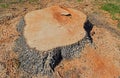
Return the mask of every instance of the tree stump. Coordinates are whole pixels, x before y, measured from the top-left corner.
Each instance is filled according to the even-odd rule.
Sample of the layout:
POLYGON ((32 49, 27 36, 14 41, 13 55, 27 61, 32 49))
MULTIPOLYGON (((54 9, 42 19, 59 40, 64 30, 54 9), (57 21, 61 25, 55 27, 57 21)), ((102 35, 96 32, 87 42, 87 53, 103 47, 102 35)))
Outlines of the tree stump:
POLYGON ((85 44, 89 42, 91 42, 92 38, 91 38, 89 33, 92 28, 92 24, 87 20, 87 16, 81 12, 73 9, 57 6, 54 6, 47 8, 30 12, 31 13, 27 13, 20 21, 17 26, 17 30, 20 34, 18 39, 15 42, 15 46, 14 51, 19 54, 20 68, 22 69, 26 72, 30 74, 37 74, 39 73, 51 76, 54 70, 55 66, 59 64, 62 59, 67 59, 79 56, 80 52, 84 47, 85 44))

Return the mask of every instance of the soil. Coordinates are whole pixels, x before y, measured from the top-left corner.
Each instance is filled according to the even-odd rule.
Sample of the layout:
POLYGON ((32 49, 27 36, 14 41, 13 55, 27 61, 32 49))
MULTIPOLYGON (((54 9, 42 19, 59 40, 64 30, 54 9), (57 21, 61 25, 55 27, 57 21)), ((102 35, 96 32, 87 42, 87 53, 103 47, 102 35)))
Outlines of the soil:
MULTIPOLYGON (((83 12, 88 16, 90 20, 94 25, 93 30, 92 28, 91 34, 93 41, 93 43, 89 45, 89 44, 85 46, 84 51, 83 49, 79 57, 77 57, 70 59, 62 60, 60 64, 55 68, 55 72, 54 73, 53 78, 119 78, 120 76, 120 31, 117 27, 118 20, 112 20, 110 14, 103 11, 99 9, 99 5, 98 7, 94 2, 94 0, 84 0, 81 2, 80 2, 73 0, 42 0, 37 3, 30 3, 27 1, 21 4, 12 4, 9 8, 3 9, 5 8, 0 8, 0 78, 30 78, 29 74, 21 70, 19 70, 19 67, 20 63, 18 59, 18 56, 13 50, 14 43, 16 39, 20 36, 18 32, 16 31, 16 27, 21 18, 27 13, 32 11, 35 10, 40 9, 54 5, 58 5, 65 6, 71 8, 73 8, 79 10, 83 12)), ((33 78, 46 78, 48 77, 38 74, 34 76, 31 77, 33 78)))

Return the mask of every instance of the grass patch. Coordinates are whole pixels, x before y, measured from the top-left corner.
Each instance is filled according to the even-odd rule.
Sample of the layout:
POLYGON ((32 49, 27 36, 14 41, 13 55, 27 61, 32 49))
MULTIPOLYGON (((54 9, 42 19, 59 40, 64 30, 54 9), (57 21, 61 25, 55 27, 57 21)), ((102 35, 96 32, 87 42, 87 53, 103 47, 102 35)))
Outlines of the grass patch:
POLYGON ((2 3, 1 5, 0 3, 0 8, 8 8, 9 6, 10 5, 6 3, 2 3))
POLYGON ((113 20, 118 20, 119 22, 117 26, 120 30, 120 5, 118 0, 118 4, 117 1, 117 0, 116 1, 116 3, 108 3, 110 2, 103 4, 102 8, 101 6, 102 10, 104 10, 110 13, 112 17, 113 20))
POLYGON ((78 0, 76 1, 81 2, 83 0, 78 0))
POLYGON ((3 0, 0 0, 0 2, 3 2, 3 0))
POLYGON ((37 0, 29 0, 30 3, 37 2, 39 1, 37 0))
POLYGON ((23 0, 19 0, 20 3, 25 1, 23 0))
POLYGON ((103 5, 102 8, 103 10, 107 11, 112 14, 120 13, 120 5, 118 5, 111 3, 107 3, 103 5))

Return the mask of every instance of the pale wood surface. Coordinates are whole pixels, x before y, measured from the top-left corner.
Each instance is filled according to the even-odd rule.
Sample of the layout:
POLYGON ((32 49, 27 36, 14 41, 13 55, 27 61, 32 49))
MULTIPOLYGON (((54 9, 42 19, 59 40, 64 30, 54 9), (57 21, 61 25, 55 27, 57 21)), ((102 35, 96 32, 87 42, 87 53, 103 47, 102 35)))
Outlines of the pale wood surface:
POLYGON ((24 35, 26 39, 28 45, 32 48, 36 48, 38 50, 47 50, 58 47, 72 44, 82 39, 85 35, 84 24, 86 21, 86 15, 83 13, 79 11, 72 9, 58 6, 55 6, 44 9, 35 11, 33 11, 29 13, 25 16, 25 21, 26 25, 24 29, 24 35))

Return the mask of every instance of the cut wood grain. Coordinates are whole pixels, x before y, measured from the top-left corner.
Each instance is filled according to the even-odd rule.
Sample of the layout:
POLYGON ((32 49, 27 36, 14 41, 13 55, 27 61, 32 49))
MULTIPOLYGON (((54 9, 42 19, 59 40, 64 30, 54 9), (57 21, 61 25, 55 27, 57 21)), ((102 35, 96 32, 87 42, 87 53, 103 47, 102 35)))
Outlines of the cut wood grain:
POLYGON ((84 24, 86 21, 86 15, 79 11, 73 9, 61 7, 59 6, 54 6, 52 7, 51 7, 44 9, 31 12, 26 15, 25 18, 26 25, 24 29, 24 35, 26 39, 29 46, 38 50, 42 50, 45 51, 54 48, 67 45, 72 44, 79 41, 80 40, 85 36, 84 24))

